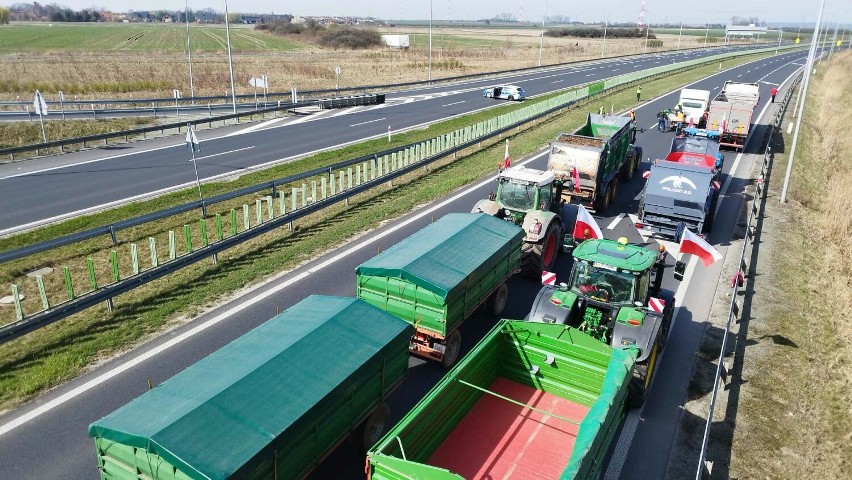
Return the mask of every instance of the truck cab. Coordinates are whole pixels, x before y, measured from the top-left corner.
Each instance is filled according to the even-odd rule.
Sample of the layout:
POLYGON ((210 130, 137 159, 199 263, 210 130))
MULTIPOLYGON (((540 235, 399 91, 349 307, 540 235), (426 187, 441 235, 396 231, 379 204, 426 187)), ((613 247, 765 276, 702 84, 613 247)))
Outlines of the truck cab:
POLYGON ((684 123, 689 124, 691 119, 694 125, 700 128, 704 128, 706 124, 706 119, 705 112, 708 112, 710 101, 710 91, 693 89, 681 89, 680 96, 675 111, 669 114, 669 119, 670 127, 673 128, 677 125, 677 106, 684 114, 684 123))

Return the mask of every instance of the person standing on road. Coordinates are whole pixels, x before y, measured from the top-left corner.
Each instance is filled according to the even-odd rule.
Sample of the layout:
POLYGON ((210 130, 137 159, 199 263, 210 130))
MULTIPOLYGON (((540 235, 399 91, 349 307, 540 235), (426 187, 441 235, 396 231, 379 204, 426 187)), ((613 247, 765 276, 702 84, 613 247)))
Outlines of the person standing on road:
POLYGON ((668 114, 664 111, 657 114, 658 120, 658 124, 657 126, 658 132, 664 132, 665 130, 668 114))
POLYGON ((641 93, 642 93, 642 89, 641 85, 639 86, 638 87, 636 92, 637 100, 638 101, 640 101, 641 93))
POLYGON ((771 90, 770 95, 771 93, 771 103, 774 103, 775 98, 778 92, 777 88, 775 87, 774 86, 771 90))

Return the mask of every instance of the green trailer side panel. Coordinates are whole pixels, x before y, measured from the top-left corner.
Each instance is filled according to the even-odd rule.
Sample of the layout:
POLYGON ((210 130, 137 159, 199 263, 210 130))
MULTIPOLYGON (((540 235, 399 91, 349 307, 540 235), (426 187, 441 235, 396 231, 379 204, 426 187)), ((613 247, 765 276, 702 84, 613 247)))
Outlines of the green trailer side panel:
POLYGON ((386 480, 402 478, 406 480, 465 480, 464 478, 445 469, 417 463, 389 456, 373 454, 380 459, 371 475, 371 480, 386 480), (405 473, 403 477, 398 476, 403 470, 405 473))
POLYGON ((635 352, 626 360, 626 355, 573 328, 560 325, 504 320, 499 323, 393 428, 379 442, 368 455, 372 478, 378 480, 398 480, 419 478, 420 469, 484 393, 460 382, 460 380, 479 386, 487 386, 498 376, 528 385, 551 394, 591 407, 590 414, 610 419, 596 431, 587 426, 593 445, 583 447, 593 455, 605 450, 611 440, 596 432, 607 432, 621 414, 625 391, 613 392, 614 377, 624 379, 624 368, 632 368, 635 352))
POLYGON ((447 215, 358 267, 357 272, 357 296, 378 307, 421 328, 443 335, 453 330, 484 300, 487 295, 517 269, 520 262, 520 250, 524 234, 522 229, 510 223, 485 214, 456 213, 447 215))
POLYGON ((638 354, 638 348, 616 349, 611 358, 600 396, 592 406, 580 426, 574 448, 568 465, 559 480, 594 479, 602 465, 602 460, 624 414, 623 406, 626 399, 629 382, 631 381, 634 364, 638 354))
MULTIPOLYGON (((251 478, 268 477, 275 463, 279 474, 289 478, 302 476, 377 405, 406 375, 408 359, 408 342, 414 330, 408 324, 355 298, 311 296, 90 426, 88 435, 95 437, 101 466, 108 464, 133 465, 129 457, 136 457, 136 465, 155 459, 153 465, 172 466, 184 474, 173 478, 224 479, 234 475, 251 478)), ((102 469, 102 478, 135 479, 121 474, 111 466, 109 474, 102 469)))

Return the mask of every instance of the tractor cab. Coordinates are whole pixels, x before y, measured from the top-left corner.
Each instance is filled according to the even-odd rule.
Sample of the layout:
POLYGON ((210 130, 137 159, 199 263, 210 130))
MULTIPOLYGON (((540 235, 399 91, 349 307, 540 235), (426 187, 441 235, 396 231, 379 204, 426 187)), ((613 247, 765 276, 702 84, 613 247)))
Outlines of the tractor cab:
POLYGON ((494 199, 502 212, 501 216, 518 224, 522 223, 524 215, 528 212, 536 210, 545 211, 553 210, 553 202, 559 197, 553 195, 555 177, 553 173, 519 166, 506 169, 499 174, 497 192, 494 199))

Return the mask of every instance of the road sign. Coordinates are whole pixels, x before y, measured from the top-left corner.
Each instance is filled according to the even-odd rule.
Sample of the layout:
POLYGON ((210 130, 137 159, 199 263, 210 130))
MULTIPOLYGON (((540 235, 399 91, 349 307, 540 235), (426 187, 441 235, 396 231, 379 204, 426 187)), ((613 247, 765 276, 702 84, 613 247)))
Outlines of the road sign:
POLYGON ((48 111, 46 103, 43 97, 38 90, 35 93, 33 104, 34 106, 34 112, 39 115, 47 115, 48 111))
POLYGON ((341 70, 340 66, 335 66, 335 73, 336 75, 340 75, 341 74, 341 70))
POLYGON ((265 76, 261 76, 263 77, 253 77, 249 80, 249 84, 253 87, 258 88, 266 88, 267 86, 267 81, 265 76))
POLYGON ((179 99, 181 98, 181 94, 180 90, 176 89, 173 89, 173 95, 175 99, 179 99))

